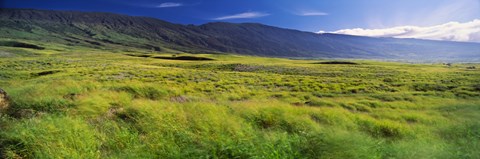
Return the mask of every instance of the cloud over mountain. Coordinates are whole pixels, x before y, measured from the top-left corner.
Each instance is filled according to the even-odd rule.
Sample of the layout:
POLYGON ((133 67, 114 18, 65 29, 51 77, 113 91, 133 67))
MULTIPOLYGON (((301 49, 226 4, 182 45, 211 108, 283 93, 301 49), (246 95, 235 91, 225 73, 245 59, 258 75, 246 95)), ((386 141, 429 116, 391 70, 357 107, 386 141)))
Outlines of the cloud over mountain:
MULTIPOLYGON (((411 26, 402 26, 390 28, 380 29, 367 29, 359 28, 338 30, 330 33, 344 34, 364 36, 377 37, 384 37, 407 38, 415 38, 420 39, 439 40, 452 41, 475 42, 480 42, 480 19, 475 19, 475 20, 463 23, 457 22, 451 22, 439 25, 427 27, 411 26)), ((318 32, 323 34, 323 31, 318 32)))

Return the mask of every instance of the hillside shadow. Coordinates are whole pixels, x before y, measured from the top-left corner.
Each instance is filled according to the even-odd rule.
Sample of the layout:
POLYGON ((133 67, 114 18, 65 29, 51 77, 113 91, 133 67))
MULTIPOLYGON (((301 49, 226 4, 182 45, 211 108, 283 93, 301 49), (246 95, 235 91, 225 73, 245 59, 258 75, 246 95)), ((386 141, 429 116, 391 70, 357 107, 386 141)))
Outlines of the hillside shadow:
POLYGON ((334 65, 338 64, 343 65, 359 65, 359 63, 352 62, 346 61, 328 61, 324 62, 316 62, 311 64, 327 64, 334 65))
POLYGON ((40 50, 46 49, 43 47, 32 44, 25 43, 21 42, 13 41, 0 41, 0 46, 14 47, 25 48, 40 50))

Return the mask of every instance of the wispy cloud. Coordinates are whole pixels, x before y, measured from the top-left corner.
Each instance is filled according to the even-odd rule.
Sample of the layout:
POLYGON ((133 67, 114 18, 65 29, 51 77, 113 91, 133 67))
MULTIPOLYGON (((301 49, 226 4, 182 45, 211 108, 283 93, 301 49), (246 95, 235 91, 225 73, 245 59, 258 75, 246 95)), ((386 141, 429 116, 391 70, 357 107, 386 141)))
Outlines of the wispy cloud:
POLYGON ((232 15, 223 16, 215 18, 212 19, 215 20, 222 20, 239 19, 256 18, 268 16, 271 14, 259 12, 243 12, 245 13, 241 13, 232 15))
POLYGON ((176 7, 180 7, 184 5, 185 4, 180 3, 170 2, 164 2, 166 3, 161 3, 161 4, 156 6, 156 8, 167 8, 176 7))
POLYGON ((317 11, 303 11, 296 13, 296 15, 303 16, 324 16, 329 15, 328 13, 317 11))
MULTIPOLYGON (((451 22, 439 25, 427 27, 409 26, 402 26, 390 28, 380 29, 366 29, 360 28, 339 30, 330 33, 344 34, 364 36, 379 37, 411 38, 423 39, 438 40, 453 41, 476 42, 480 42, 480 19, 476 19, 469 22, 462 23, 456 22, 451 22)), ((324 33, 322 30, 318 33, 324 33)))

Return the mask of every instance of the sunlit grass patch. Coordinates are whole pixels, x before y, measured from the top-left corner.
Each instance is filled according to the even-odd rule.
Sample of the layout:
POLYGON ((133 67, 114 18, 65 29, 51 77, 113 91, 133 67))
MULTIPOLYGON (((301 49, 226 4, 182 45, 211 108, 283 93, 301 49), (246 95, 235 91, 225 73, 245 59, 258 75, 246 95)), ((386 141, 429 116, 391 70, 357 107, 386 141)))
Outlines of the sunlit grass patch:
POLYGON ((53 116, 49 117, 45 117, 28 120, 19 121, 17 125, 8 128, 0 134, 2 138, 0 142, 2 145, 3 156, 7 158, 34 158, 49 158, 53 156, 69 158, 99 158, 101 153, 97 150, 101 143, 97 139, 93 128, 88 125, 86 121, 68 117, 62 117, 53 116))

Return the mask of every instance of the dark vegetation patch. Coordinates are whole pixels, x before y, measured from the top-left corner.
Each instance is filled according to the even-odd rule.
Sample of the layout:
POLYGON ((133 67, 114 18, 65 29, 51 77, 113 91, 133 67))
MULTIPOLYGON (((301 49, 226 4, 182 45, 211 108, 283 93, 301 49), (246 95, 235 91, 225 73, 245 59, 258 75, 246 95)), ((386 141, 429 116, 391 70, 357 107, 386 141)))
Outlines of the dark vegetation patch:
POLYGON ((187 66, 187 68, 201 69, 216 70, 226 71, 243 72, 252 72, 271 73, 289 75, 318 75, 315 71, 308 68, 300 67, 294 67, 276 66, 260 65, 250 64, 246 64, 235 63, 231 64, 220 64, 222 65, 214 64, 203 64, 197 65, 187 66))
POLYGON ((425 92, 430 91, 438 91, 442 92, 450 90, 455 88, 458 86, 448 86, 439 84, 423 83, 416 83, 418 84, 413 84, 413 89, 416 91, 421 91, 425 92))
POLYGON ((90 44, 98 46, 102 46, 102 44, 98 42, 95 41, 85 40, 84 41, 90 44))
POLYGON ((480 92, 480 84, 477 84, 473 86, 474 91, 480 92))
POLYGON ((352 65, 358 65, 358 63, 346 61, 328 61, 324 62, 317 62, 313 64, 337 64, 352 65))
POLYGON ((174 60, 178 60, 193 61, 211 61, 215 59, 204 57, 188 56, 175 56, 169 57, 159 56, 155 56, 157 57, 152 57, 158 59, 174 60))
POLYGON ((126 54, 124 55, 135 57, 142 57, 147 58, 149 57, 157 59, 174 60, 194 61, 212 61, 216 59, 214 59, 205 57, 189 56, 175 56, 175 55, 170 57, 164 56, 155 56, 148 54, 126 54))
POLYGON ((390 94, 373 94, 375 95, 370 95, 370 97, 374 98, 381 101, 386 102, 403 101, 415 102, 415 100, 412 96, 408 95, 400 95, 394 94, 396 95, 390 94))
POLYGON ((41 50, 46 49, 43 47, 32 44, 25 43, 21 42, 13 41, 0 41, 0 46, 16 47, 25 48, 41 50))
POLYGON ((121 120, 127 122, 135 122, 135 118, 139 116, 140 114, 140 112, 138 110, 131 108, 126 109, 122 108, 110 108, 109 113, 109 114, 113 115, 117 117, 121 120))
POLYGON ((77 44, 80 43, 79 41, 66 38, 63 39, 68 42, 77 44))
POLYGON ((370 106, 366 105, 363 103, 344 103, 340 104, 341 107, 350 111, 357 112, 357 111, 360 112, 372 112, 372 110, 370 106))
POLYGON ((122 44, 120 43, 116 42, 106 39, 101 39, 101 41, 105 43, 116 44, 122 44))
POLYGON ((360 120, 362 121, 358 121, 358 123, 362 130, 366 132, 374 137, 380 137, 394 139, 400 139, 408 135, 410 133, 409 132, 408 128, 395 122, 386 120, 382 121, 370 120, 360 120))
POLYGON ((44 76, 54 74, 62 71, 58 70, 49 70, 47 71, 38 72, 36 73, 32 73, 33 76, 44 76))
POLYGON ((161 47, 149 45, 147 45, 143 48, 150 49, 153 51, 162 51, 163 49, 161 47))
MULTIPOLYGON (((19 139, 4 139, 0 140, 0 157, 4 157, 8 155, 5 155, 8 151, 17 150, 16 154, 14 155, 23 156, 27 156, 24 151, 23 153, 21 150, 25 150, 27 149, 26 144, 19 139)), ((4 136, 0 136, 0 137, 5 138, 4 136)))
POLYGON ((337 96, 337 95, 330 93, 315 92, 313 92, 312 95, 313 95, 320 98, 324 98, 333 97, 337 96))
POLYGON ((146 57, 144 58, 149 57, 150 57, 153 55, 143 54, 126 54, 124 55, 135 57, 146 57))
POLYGON ((51 97, 44 97, 46 98, 34 99, 24 99, 16 98, 12 99, 11 108, 8 109, 8 114, 13 117, 19 118, 32 117, 42 113, 43 112, 51 112, 49 113, 57 112, 57 113, 62 111, 63 109, 68 108, 74 107, 75 105, 73 101, 61 98, 51 97))
POLYGON ((332 107, 336 106, 336 104, 328 101, 316 99, 312 99, 312 100, 305 102, 306 105, 316 107, 321 107, 325 106, 328 107, 332 107))
POLYGON ((455 96, 456 96, 460 98, 464 98, 479 97, 480 95, 479 93, 470 91, 469 90, 461 89, 457 89, 451 92, 455 94, 455 96))
POLYGON ((258 128, 263 130, 272 131, 284 131, 290 133, 296 133, 308 130, 309 128, 307 124, 306 125, 304 121, 298 120, 289 120, 285 117, 289 115, 288 114, 285 110, 279 109, 263 109, 256 112, 258 113, 246 115, 245 114, 244 118, 258 128))
POLYGON ((155 87, 147 86, 120 86, 122 87, 118 87, 112 88, 112 90, 119 91, 123 91, 133 95, 134 98, 145 98, 153 100, 157 100, 162 99, 162 98, 167 96, 169 93, 168 91, 159 89, 155 87))

